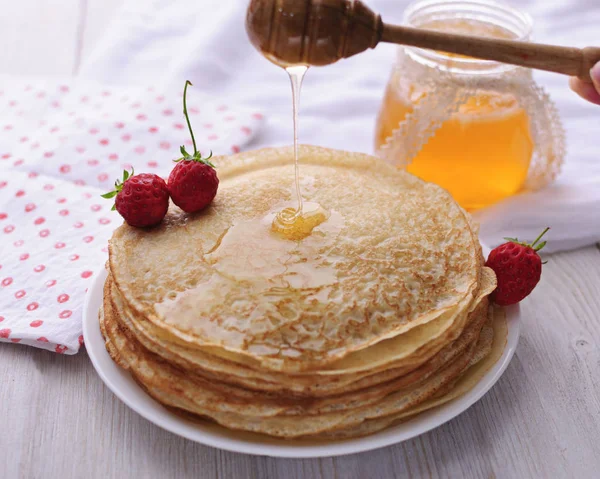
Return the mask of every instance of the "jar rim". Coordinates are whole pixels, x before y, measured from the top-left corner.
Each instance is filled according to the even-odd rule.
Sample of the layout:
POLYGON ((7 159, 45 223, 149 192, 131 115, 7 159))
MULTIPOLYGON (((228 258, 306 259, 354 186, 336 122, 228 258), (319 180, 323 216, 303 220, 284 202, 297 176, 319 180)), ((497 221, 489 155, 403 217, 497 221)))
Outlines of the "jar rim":
MULTIPOLYGON (((531 16, 525 12, 503 3, 492 0, 417 0, 409 5, 405 10, 403 20, 405 24, 418 28, 428 21, 443 19, 469 19, 488 23, 506 29, 515 35, 515 40, 528 41, 531 35, 533 24, 531 16)), ((478 74, 495 73, 502 73, 516 69, 520 67, 487 60, 464 57, 452 58, 451 66, 448 66, 448 56, 439 52, 413 47, 404 47, 405 51, 415 60, 430 66, 458 73, 478 74)))

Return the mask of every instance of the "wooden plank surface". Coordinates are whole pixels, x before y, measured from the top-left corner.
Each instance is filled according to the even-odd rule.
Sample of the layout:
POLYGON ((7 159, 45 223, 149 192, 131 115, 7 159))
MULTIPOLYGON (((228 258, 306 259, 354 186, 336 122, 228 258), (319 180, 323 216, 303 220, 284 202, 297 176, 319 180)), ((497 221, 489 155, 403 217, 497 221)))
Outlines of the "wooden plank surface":
MULTIPOLYGON (((121 403, 101 382, 84 351, 76 356, 62 356, 18 345, 0 345, 0 452, 0 478, 118 478, 122 477, 147 478, 337 478, 450 477, 482 478, 493 477, 597 477, 600 461, 597 451, 600 438, 600 317, 600 249, 591 247, 552 256, 544 271, 544 277, 535 295, 523 304, 523 331, 517 353, 502 379, 481 401, 446 425, 410 441, 376 451, 343 457, 311 460, 290 460, 247 456, 212 449, 172 435, 149 423, 121 403)), ((38 0, 24 0, 4 4, 0 24, 0 36, 5 47, 0 53, 0 72, 72 74, 97 41, 121 0, 76 0, 45 2, 38 0), (37 38, 44 38, 43 47, 22 33, 36 27, 37 38)))

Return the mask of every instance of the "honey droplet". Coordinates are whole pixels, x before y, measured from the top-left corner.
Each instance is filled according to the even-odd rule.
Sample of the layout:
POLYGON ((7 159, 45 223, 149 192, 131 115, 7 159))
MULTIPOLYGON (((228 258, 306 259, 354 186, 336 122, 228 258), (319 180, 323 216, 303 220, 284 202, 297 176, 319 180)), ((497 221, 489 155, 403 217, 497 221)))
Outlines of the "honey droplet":
POLYGON ((299 241, 311 235, 312 230, 330 218, 328 212, 316 203, 306 203, 301 211, 288 207, 279 212, 274 219, 272 225, 272 230, 279 235, 289 240, 299 241))

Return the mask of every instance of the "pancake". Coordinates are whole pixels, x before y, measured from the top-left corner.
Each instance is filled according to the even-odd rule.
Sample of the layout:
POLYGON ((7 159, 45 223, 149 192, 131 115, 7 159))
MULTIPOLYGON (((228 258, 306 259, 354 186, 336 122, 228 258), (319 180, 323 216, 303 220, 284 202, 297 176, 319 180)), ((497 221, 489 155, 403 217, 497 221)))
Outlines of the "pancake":
POLYGON ((485 266, 477 236, 478 226, 447 192, 369 156, 314 147, 300 147, 302 190, 307 218, 319 218, 309 236, 286 235, 271 228, 276 213, 294 204, 292 148, 279 148, 215 158, 220 180, 219 193, 211 206, 197 214, 186 214, 173 205, 161 226, 142 230, 123 225, 114 233, 109 246, 108 274, 99 320, 108 353, 154 400, 186 417, 212 421, 231 429, 283 438, 343 438, 370 434, 450 400, 468 391, 503 352, 506 334, 503 315, 495 316, 488 297, 497 285, 494 272, 485 266))
POLYGON ((322 401, 318 408, 313 401, 294 401, 286 398, 278 399, 273 396, 259 398, 254 394, 238 397, 232 387, 222 391, 212 387, 208 381, 198 380, 151 355, 122 331, 112 315, 110 304, 105 303, 102 320, 107 339, 117 351, 120 361, 125 361, 134 378, 154 397, 164 404, 212 419, 221 424, 231 428, 290 438, 316 434, 356 426, 367 420, 399 413, 417 405, 433 395, 451 381, 469 365, 482 347, 479 341, 472 342, 473 336, 477 339, 483 323, 481 317, 472 330, 475 334, 469 335, 459 346, 466 346, 457 357, 448 356, 449 364, 417 381, 384 388, 383 395, 378 395, 375 401, 369 400, 361 402, 354 398, 350 405, 345 397, 336 398, 338 407, 327 408, 327 402, 332 403, 333 399, 322 401))
POLYGON ((314 147, 299 148, 305 201, 318 203, 330 216, 307 239, 295 243, 270 233, 269 225, 275 213, 292 200, 292 149, 268 149, 214 160, 219 165, 220 191, 212 206, 198 215, 187 216, 174 207, 160 227, 149 231, 122 225, 110 241, 110 270, 126 305, 160 329, 190 345, 239 362, 254 361, 265 369, 286 372, 320 369, 353 353, 432 321, 455 307, 476 290, 481 269, 481 256, 466 215, 447 192, 369 156, 314 147))
MULTIPOLYGON (((147 328, 148 322, 132 319, 126 310, 116 288, 111 288, 110 293, 113 309, 118 311, 119 322, 129 329, 139 342, 152 352, 185 369, 197 371, 202 370, 205 376, 252 389, 315 397, 341 393, 360 389, 384 382, 407 373, 429 360, 445 345, 455 340, 471 317, 487 306, 487 296, 495 287, 495 277, 492 271, 485 268, 482 275, 483 279, 478 296, 473 302, 470 308, 462 313, 464 318, 454 322, 455 329, 440 332, 437 337, 430 334, 432 328, 439 320, 432 321, 395 338, 377 344, 373 348, 393 357, 395 353, 400 360, 388 362, 388 368, 380 371, 374 369, 346 374, 345 370, 334 376, 332 370, 321 371, 317 370, 310 373, 298 373, 290 375, 274 372, 255 370, 237 363, 225 361, 218 357, 157 338, 147 328), (402 356, 402 351, 412 351, 412 355, 402 356)), ((368 349, 353 354, 366 354, 364 363, 377 356, 368 349)), ((445 323, 449 323, 448 318, 442 317, 445 323)))
POLYGON ((365 436, 413 417, 424 411, 440 406, 466 393, 474 387, 500 358, 504 351, 507 340, 507 326, 504 311, 496 307, 490 309, 489 320, 482 331, 480 347, 472 359, 467 369, 455 380, 449 383, 436 394, 426 401, 414 407, 395 415, 366 421, 353 428, 328 432, 324 437, 340 439, 354 437, 365 436))
POLYGON ((114 345, 121 344, 118 350, 130 350, 129 370, 145 384, 155 384, 154 388, 171 389, 177 388, 201 393, 197 398, 197 406, 206 414, 210 414, 207 410, 221 412, 233 411, 237 404, 243 401, 242 415, 269 416, 278 414, 293 415, 313 415, 335 410, 337 411, 361 407, 375 402, 390 393, 410 386, 427 378, 461 355, 477 338, 487 315, 487 300, 482 302, 473 313, 468 326, 457 340, 447 345, 429 361, 407 374, 383 383, 346 394, 337 394, 320 398, 294 398, 286 394, 278 395, 250 391, 222 382, 213 381, 195 370, 180 370, 142 346, 115 312, 114 305, 110 299, 111 283, 107 281, 105 295, 105 322, 109 322, 113 332, 108 334, 114 345), (115 338, 120 328, 122 338, 115 338))

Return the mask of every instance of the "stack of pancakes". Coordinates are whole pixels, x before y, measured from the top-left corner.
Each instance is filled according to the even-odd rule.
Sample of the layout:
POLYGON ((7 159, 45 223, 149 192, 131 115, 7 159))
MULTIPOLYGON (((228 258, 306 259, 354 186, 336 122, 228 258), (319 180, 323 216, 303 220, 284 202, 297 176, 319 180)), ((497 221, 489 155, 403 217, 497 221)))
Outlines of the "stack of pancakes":
POLYGON ((506 326, 502 311, 491 307, 488 297, 497 283, 493 272, 485 267, 474 224, 447 192, 369 156, 313 147, 301 147, 301 188, 308 210, 317 204, 328 216, 303 240, 289 240, 270 230, 275 213, 294 204, 293 150, 289 148, 269 149, 215 159, 220 180, 219 193, 211 206, 199 214, 188 215, 173 206, 162 225, 148 231, 123 225, 112 236, 100 323, 108 352, 152 397, 170 409, 231 428, 287 438, 312 436, 348 437, 368 434, 445 402, 469 390, 502 354, 506 339, 506 326))

